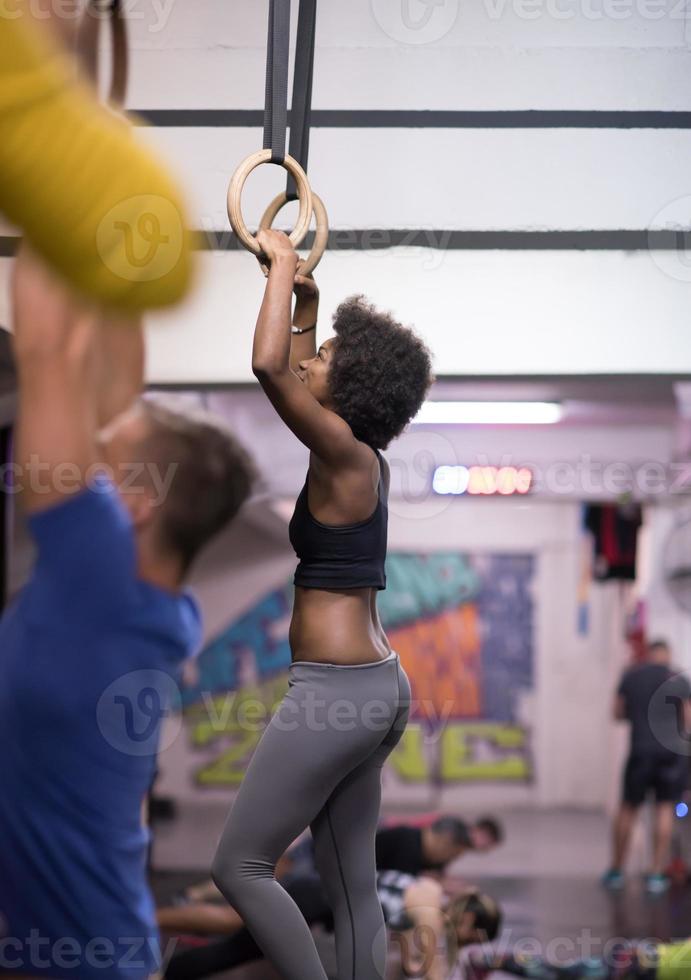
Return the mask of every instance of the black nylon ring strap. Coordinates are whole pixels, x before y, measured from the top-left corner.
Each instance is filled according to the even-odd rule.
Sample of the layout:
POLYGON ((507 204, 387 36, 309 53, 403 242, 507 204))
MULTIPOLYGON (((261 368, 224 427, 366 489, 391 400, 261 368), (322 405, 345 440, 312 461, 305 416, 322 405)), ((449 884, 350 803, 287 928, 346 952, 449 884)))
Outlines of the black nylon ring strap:
POLYGON ((101 21, 108 17, 111 23, 111 47, 112 53, 111 80, 108 97, 109 101, 117 107, 123 108, 126 100, 128 80, 128 45, 126 20, 120 0, 88 0, 77 33, 76 47, 78 55, 87 76, 96 84, 98 83, 99 48, 101 21))
MULTIPOLYGON (((289 152, 299 163, 307 173, 309 151, 316 31, 317 0, 300 0, 297 36, 291 116, 289 152)), ((286 189, 287 200, 297 200, 297 188, 293 179, 289 174, 286 189)))
POLYGON ((291 0, 270 0, 266 72, 266 88, 263 148, 272 150, 271 163, 283 164, 286 152, 287 107, 290 37, 290 22, 291 0))
POLYGON ((121 0, 113 0, 111 25, 113 59, 110 99, 116 105, 124 108, 126 102, 129 71, 128 43, 127 24, 125 12, 122 6, 121 0))
MULTIPOLYGON (((257 167, 268 162, 284 166, 297 187, 293 197, 298 199, 300 207, 297 224, 289 236, 296 249, 307 234, 312 216, 316 214, 317 230, 315 244, 302 268, 315 268, 322 256, 328 240, 328 217, 321 201, 312 192, 302 164, 286 150, 288 72, 290 48, 290 0, 270 0, 267 50, 263 149, 247 158, 234 173, 228 189, 227 202, 229 221, 236 235, 248 251, 261 257, 258 239, 250 233, 242 215, 242 192, 248 176, 257 167)), ((302 160, 306 163, 308 152, 316 18, 316 0, 301 0, 294 100, 294 117, 296 132, 291 133, 291 149, 294 144, 302 160)), ((272 221, 287 199, 287 193, 278 196, 264 213, 261 228, 271 228, 272 221)))

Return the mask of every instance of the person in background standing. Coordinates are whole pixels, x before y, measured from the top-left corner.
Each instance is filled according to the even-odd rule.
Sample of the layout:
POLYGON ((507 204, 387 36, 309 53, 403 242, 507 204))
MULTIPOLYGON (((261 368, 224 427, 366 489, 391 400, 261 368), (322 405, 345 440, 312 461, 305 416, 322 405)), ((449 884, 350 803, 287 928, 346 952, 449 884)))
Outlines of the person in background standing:
POLYGON ((691 686, 686 676, 671 667, 671 649, 666 641, 658 640, 648 645, 645 660, 624 672, 617 692, 614 711, 615 720, 629 721, 631 729, 631 748, 624 775, 623 798, 615 823, 612 866, 603 879, 604 886, 618 890, 624 886, 624 869, 635 821, 640 807, 652 792, 656 800, 653 861, 651 873, 646 876, 646 888, 650 894, 660 894, 669 888, 669 880, 664 872, 669 858, 676 805, 686 789, 691 749, 688 733, 691 728, 691 686))

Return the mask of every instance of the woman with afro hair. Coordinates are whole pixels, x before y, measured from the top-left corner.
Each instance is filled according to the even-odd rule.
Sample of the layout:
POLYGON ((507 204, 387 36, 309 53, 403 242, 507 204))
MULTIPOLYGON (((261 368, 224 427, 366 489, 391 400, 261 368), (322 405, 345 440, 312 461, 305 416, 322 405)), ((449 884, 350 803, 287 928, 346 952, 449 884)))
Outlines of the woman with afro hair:
POLYGON ((254 337, 253 370, 280 417, 310 452, 309 471, 290 525, 290 539, 298 557, 290 638, 292 656, 288 692, 278 707, 255 752, 228 819, 211 871, 217 886, 242 917, 260 948, 285 980, 327 980, 309 929, 295 903, 275 878, 276 861, 309 824, 313 834, 316 863, 334 915, 339 980, 382 980, 386 968, 386 929, 376 887, 374 838, 379 817, 381 768, 405 729, 410 705, 409 682, 381 627, 376 604, 377 591, 385 587, 389 472, 381 453, 417 413, 431 384, 430 352, 410 330, 356 297, 339 306, 334 321, 335 337, 315 348, 318 291, 313 279, 298 275, 298 258, 288 238, 279 231, 264 231, 258 236, 270 271, 254 337), (298 299, 291 329, 293 289, 298 299))

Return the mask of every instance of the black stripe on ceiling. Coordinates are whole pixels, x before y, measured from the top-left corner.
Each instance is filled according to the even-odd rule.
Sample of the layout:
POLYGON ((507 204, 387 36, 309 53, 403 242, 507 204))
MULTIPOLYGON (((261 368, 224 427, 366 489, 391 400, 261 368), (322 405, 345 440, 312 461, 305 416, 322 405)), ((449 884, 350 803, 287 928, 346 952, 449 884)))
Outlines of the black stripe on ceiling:
MULTIPOLYGON (((439 250, 582 250, 605 251, 642 251, 646 250, 687 251, 691 245, 691 231, 601 230, 567 231, 467 231, 435 229, 359 229, 346 230, 332 229, 329 234, 328 250, 333 251, 375 251, 398 247, 429 248, 439 250)), ((197 248, 206 251, 234 251, 242 248, 232 232, 228 231, 203 231, 197 233, 197 248)), ((315 236, 310 232, 302 248, 311 248, 315 236)))
MULTIPOLYGON (((691 128, 691 112, 679 111, 512 110, 485 111, 374 110, 313 110, 311 120, 312 128, 434 128, 531 129, 536 128, 687 129, 691 128)), ((157 109, 133 110, 142 121, 157 127, 192 127, 255 128, 263 126, 263 110, 157 109)))
MULTIPOLYGON (((596 374, 575 373, 556 375, 449 375, 441 374, 435 375, 435 381, 442 383, 467 383, 472 384, 489 382, 500 385, 532 383, 576 383, 586 381, 610 382, 615 385, 621 382, 634 382, 639 385, 653 380, 663 385, 671 386, 674 382, 691 380, 691 374, 614 374, 610 373, 596 374)), ((154 382, 146 386, 153 391, 201 391, 206 392, 257 391, 257 382, 245 382, 154 382)))
MULTIPOLYGON (((524 231, 470 231, 423 229, 358 229, 344 230, 334 229, 329 232, 329 251, 374 251, 404 247, 427 248, 439 250, 493 250, 524 251, 535 250, 636 251, 655 250, 687 252, 691 249, 691 229, 678 231, 672 230, 649 231, 644 230, 524 231)), ((228 230, 198 231, 194 233, 194 246, 198 251, 220 252, 243 250, 232 231, 228 230)), ((14 256, 20 240, 17 236, 0 236, 0 257, 14 256)), ((304 248, 311 248, 314 236, 311 232, 305 240, 304 248)))

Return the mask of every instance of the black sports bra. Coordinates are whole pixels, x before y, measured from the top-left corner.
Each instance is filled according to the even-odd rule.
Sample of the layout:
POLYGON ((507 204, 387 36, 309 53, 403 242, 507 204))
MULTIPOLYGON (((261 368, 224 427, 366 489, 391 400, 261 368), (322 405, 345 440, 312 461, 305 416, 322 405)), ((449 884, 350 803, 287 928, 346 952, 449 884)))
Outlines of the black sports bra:
POLYGON ((380 476, 377 505, 372 515, 364 521, 347 525, 325 525, 315 519, 310 512, 308 502, 308 477, 298 499, 289 527, 290 541, 299 560, 294 580, 295 585, 307 588, 341 590, 372 587, 381 590, 386 588, 385 562, 387 547, 388 513, 386 494, 383 484, 383 459, 377 451, 380 467, 380 476))

